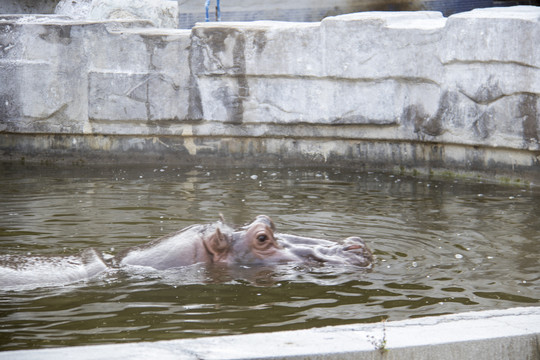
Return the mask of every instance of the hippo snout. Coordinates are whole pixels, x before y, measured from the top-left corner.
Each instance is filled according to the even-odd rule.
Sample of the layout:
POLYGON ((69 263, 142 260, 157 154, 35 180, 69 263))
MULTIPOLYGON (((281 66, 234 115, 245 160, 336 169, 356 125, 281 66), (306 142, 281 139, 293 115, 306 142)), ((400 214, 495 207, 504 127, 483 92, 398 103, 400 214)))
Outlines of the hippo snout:
POLYGON ((357 266, 368 269, 372 267, 373 255, 363 240, 358 237, 350 237, 341 242, 337 242, 323 239, 309 238, 285 234, 277 234, 281 246, 304 261, 333 264, 344 264, 357 266))
POLYGON ((358 266, 365 267, 371 267, 373 260, 373 255, 362 239, 358 237, 349 237, 344 241, 343 248, 343 255, 347 258, 348 262, 358 266))
POLYGON ((365 243, 361 238, 357 237, 350 237, 344 240, 344 250, 347 251, 352 250, 356 250, 369 251, 365 243))

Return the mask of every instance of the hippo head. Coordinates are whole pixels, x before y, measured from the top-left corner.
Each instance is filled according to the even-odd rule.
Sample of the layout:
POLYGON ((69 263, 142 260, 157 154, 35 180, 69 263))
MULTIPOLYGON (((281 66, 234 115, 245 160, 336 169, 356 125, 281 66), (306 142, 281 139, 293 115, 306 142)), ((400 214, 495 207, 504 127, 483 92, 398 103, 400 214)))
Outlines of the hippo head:
POLYGON ((272 220, 268 217, 264 215, 260 215, 250 224, 241 228, 232 234, 232 243, 229 252, 229 262, 244 264, 263 264, 296 261, 300 260, 296 256, 280 246, 274 235, 275 226, 272 220))
POLYGON ((373 260, 373 255, 360 237, 351 237, 346 239, 341 243, 329 240, 301 237, 292 235, 275 233, 275 226, 273 222, 268 216, 260 215, 250 224, 232 233, 228 250, 227 262, 242 264, 262 264, 292 262, 301 262, 343 264, 353 265, 367 268, 371 267, 373 260))

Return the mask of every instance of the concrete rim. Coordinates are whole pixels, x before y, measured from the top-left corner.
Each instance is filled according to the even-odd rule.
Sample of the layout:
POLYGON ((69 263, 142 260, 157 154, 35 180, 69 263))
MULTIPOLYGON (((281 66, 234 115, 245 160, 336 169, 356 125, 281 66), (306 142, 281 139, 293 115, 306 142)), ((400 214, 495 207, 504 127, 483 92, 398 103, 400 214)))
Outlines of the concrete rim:
POLYGON ((381 323, 346 325, 302 330, 164 341, 42 349, 0 352, 0 360, 46 359, 70 358, 85 359, 142 359, 157 358, 161 360, 172 359, 373 359, 381 358, 396 359, 454 359, 463 358, 486 359, 501 358, 540 359, 540 307, 520 307, 511 309, 470 312, 381 323))

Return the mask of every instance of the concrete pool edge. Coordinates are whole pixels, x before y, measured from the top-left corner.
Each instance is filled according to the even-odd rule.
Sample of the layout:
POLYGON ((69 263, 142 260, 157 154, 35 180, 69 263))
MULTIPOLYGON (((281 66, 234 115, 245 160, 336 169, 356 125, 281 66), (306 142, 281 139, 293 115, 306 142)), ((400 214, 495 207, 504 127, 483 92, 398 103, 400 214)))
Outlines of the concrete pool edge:
POLYGON ((504 148, 495 148, 424 142, 392 141, 376 141, 352 138, 340 139, 330 138, 326 139, 296 137, 286 138, 274 136, 250 136, 238 137, 222 135, 219 139, 203 136, 185 138, 181 136, 84 135, 66 134, 14 134, 0 133, 0 162, 21 165, 75 166, 153 164, 178 166, 257 167, 309 167, 354 169, 360 171, 380 171, 423 176, 436 176, 449 178, 475 179, 503 184, 538 186, 540 177, 540 163, 535 152, 504 148), (189 143, 195 148, 189 150, 189 143))
POLYGON ((502 310, 492 310, 435 316, 382 323, 345 325, 301 330, 199 338, 151 342, 69 347, 48 349, 9 351, 0 352, 0 360, 49 359, 67 358, 90 359, 146 359, 150 358, 171 359, 328 359, 409 359, 448 359, 465 358, 484 359, 503 358, 540 359, 540 307, 519 307, 502 310))

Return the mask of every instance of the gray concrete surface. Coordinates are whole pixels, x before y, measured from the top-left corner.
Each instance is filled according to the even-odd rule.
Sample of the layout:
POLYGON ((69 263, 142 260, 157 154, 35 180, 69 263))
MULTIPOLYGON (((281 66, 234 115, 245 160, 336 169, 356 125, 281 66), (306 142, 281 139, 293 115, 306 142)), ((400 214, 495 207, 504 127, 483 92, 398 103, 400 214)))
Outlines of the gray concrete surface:
POLYGON ((373 324, 363 324, 318 328, 306 330, 290 331, 155 342, 105 345, 0 352, 0 359, 12 360, 76 358, 80 360, 115 359, 229 359, 416 359, 473 359, 477 360, 508 359, 538 359, 540 355, 540 306, 502 310, 475 312, 373 324))

